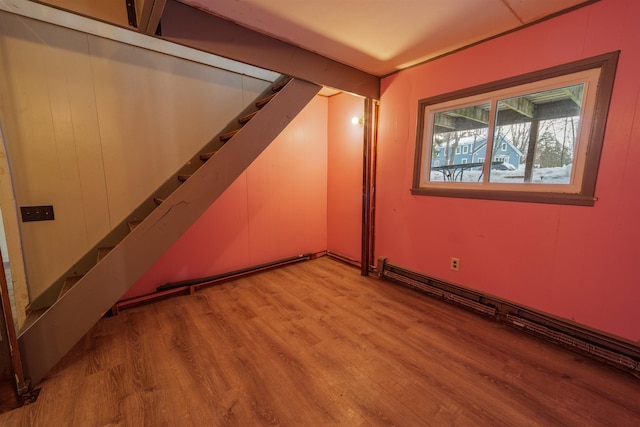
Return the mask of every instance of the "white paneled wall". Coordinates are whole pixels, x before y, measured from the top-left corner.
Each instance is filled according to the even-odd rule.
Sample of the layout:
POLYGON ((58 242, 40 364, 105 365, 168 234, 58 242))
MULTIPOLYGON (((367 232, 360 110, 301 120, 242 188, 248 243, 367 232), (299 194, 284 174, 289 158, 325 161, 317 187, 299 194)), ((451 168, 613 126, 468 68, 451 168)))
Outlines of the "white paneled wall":
MULTIPOLYGON (((41 293, 191 157, 268 86, 269 82, 34 20, 0 12, 0 116, 17 206, 53 204, 56 220, 19 224, 29 292, 33 299, 41 293)), ((0 187, 11 185, 5 176, 0 174, 0 187)))

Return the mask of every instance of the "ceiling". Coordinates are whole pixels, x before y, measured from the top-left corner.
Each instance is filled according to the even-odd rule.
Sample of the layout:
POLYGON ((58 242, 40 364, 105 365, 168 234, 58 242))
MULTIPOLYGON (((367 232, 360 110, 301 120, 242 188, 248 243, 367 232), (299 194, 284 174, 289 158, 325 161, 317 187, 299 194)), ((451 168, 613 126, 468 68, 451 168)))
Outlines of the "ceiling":
POLYGON ((337 61, 377 76, 382 76, 528 24, 572 7, 594 1, 576 0, 232 0, 180 0, 181 2, 262 33, 322 55, 337 61))

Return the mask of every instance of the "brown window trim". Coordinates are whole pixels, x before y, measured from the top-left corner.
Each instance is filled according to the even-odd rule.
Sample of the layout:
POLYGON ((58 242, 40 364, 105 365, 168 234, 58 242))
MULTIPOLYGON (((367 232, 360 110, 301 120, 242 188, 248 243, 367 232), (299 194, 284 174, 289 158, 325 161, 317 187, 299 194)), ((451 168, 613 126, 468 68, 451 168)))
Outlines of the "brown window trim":
POLYGON ((595 191, 598 170, 603 143, 611 96, 615 79, 615 74, 620 51, 615 51, 609 53, 501 80, 420 100, 418 104, 418 116, 413 181, 411 194, 419 195, 481 199, 559 204, 593 206, 596 200, 595 191), (492 190, 490 184, 484 185, 482 189, 420 187, 422 162, 423 139, 426 107, 444 102, 517 86, 587 70, 601 68, 590 135, 587 145, 587 150, 580 192, 574 193, 525 191, 492 190))

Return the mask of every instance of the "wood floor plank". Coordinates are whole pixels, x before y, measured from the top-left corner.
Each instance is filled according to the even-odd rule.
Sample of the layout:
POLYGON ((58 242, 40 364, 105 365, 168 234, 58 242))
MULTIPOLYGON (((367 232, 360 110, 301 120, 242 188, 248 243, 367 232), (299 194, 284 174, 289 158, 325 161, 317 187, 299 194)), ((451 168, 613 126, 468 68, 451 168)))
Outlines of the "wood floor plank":
POLYGON ((200 426, 306 426, 449 425, 526 426, 557 425, 580 426, 637 426, 640 418, 640 381, 636 378, 467 311, 382 280, 361 276, 357 269, 325 257, 198 290, 194 295, 177 297, 122 311, 118 316, 102 319, 46 377, 37 403, 0 415, 0 426, 101 426, 105 425, 200 426))

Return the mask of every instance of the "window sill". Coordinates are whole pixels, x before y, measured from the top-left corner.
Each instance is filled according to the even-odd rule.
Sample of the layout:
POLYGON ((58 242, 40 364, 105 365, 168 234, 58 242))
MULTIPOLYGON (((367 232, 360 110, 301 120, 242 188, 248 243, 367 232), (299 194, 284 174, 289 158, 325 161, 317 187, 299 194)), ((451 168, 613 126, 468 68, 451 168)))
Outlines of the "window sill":
POLYGON ((412 195, 460 198, 509 201, 554 204, 570 205, 581 206, 594 206, 597 197, 578 194, 543 192, 528 192, 516 191, 464 189, 438 188, 413 188, 410 190, 412 195))

